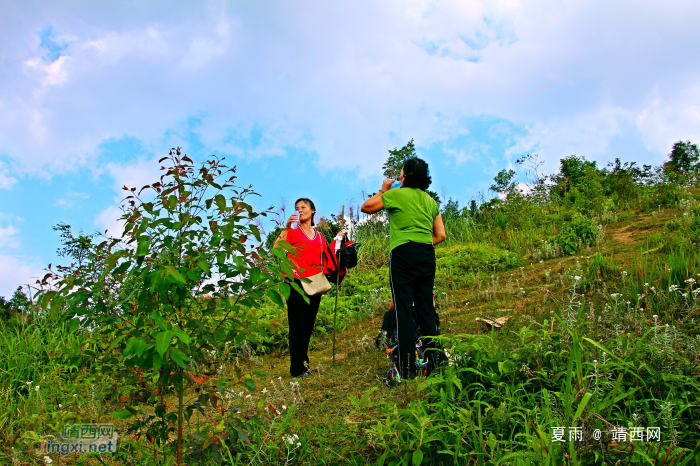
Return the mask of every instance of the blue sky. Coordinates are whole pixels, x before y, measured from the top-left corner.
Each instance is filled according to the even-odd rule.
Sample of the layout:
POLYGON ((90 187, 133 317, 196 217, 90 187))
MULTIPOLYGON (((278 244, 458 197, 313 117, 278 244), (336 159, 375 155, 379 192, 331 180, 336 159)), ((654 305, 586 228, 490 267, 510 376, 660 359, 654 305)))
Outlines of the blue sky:
POLYGON ((214 153, 238 166, 241 183, 251 183, 262 196, 258 207, 288 205, 299 196, 314 198, 320 213, 326 216, 378 189, 387 151, 414 138, 418 153, 430 163, 436 192, 464 203, 487 189, 494 175, 524 153, 539 153, 546 162, 545 171, 555 171, 560 158, 575 153, 604 164, 616 157, 640 163, 661 163, 677 139, 700 140, 700 4, 688 1, 575 1, 389 0, 377 2, 129 2, 2 2, 0 22, 0 295, 8 296, 18 285, 34 282, 48 263, 57 263, 58 235, 50 228, 61 221, 88 232, 107 229, 116 234, 121 185, 141 186, 160 176, 156 160, 178 145, 199 162, 214 153))

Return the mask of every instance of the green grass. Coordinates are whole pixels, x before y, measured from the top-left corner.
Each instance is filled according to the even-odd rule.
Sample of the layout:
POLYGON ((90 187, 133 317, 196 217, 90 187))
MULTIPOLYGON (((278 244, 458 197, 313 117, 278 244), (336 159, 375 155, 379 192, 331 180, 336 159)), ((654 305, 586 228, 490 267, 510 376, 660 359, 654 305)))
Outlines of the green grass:
MULTIPOLYGON (((293 381, 288 375, 286 315, 270 305, 254 311, 258 320, 274 323, 278 329, 255 346, 232 345, 207 384, 257 371, 254 393, 224 382, 217 405, 191 417, 187 432, 195 436, 212 431, 225 412, 247 427, 245 436, 225 434, 236 430, 222 424, 219 439, 203 452, 189 451, 190 464, 452 465, 613 464, 695 465, 700 437, 699 397, 700 335, 699 267, 697 189, 663 181, 640 188, 624 202, 611 193, 593 203, 579 192, 546 198, 515 197, 465 216, 445 219, 449 241, 437 248, 436 296, 443 338, 452 363, 439 374, 388 390, 381 381, 390 364, 383 351, 374 348, 374 339, 389 301, 387 224, 377 220, 355 228, 356 241, 362 243, 359 266, 349 274, 340 290, 336 363, 332 364, 331 343, 334 290, 323 298, 310 354, 312 366, 320 369, 313 377, 293 381), (610 428, 660 427, 662 442, 613 442, 610 428), (585 440, 554 442, 556 427, 580 427, 585 440), (475 318, 513 316, 501 330, 489 330, 475 318), (602 440, 592 440, 596 428, 602 432, 602 440), (608 210, 590 211, 597 204, 608 210)), ((13 320, 0 327, 0 463, 44 464, 31 453, 31 440, 73 422, 116 422, 100 393, 112 382, 85 366, 71 367, 64 356, 84 350, 80 333, 71 333, 36 310, 33 319, 13 320), (33 392, 25 381, 42 387, 33 392)), ((105 464, 172 464, 173 455, 150 443, 144 433, 124 431, 118 456, 101 458, 105 464)), ((97 458, 62 457, 62 464, 98 464, 97 458)))

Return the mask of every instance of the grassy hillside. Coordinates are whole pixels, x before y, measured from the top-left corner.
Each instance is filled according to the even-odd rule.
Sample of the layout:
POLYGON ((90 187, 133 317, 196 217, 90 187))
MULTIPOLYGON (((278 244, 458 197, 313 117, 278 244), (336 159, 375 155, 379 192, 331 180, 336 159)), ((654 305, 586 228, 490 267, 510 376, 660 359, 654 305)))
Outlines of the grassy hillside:
MULTIPOLYGON (((218 350, 216 373, 194 373, 187 396, 196 398, 202 384, 219 384, 219 398, 188 419, 187 464, 412 464, 448 465, 611 464, 695 464, 700 452, 700 381, 700 262, 700 194, 695 176, 663 168, 641 170, 618 164, 602 170, 581 158, 563 160, 560 173, 538 184, 527 194, 504 188, 503 199, 462 207, 451 201, 442 206, 449 240, 437 249, 438 265, 436 296, 444 343, 451 363, 440 373, 390 389, 381 383, 390 362, 373 344, 389 302, 386 223, 376 220, 355 229, 358 241, 363 243, 360 263, 340 289, 336 359, 333 365, 331 350, 334 291, 323 298, 310 358, 318 373, 306 379, 289 379, 285 313, 270 302, 253 310, 256 319, 274 325, 273 332, 218 350), (510 317, 499 331, 476 318, 492 320, 510 317), (646 427, 659 427, 659 439, 648 440, 646 427), (569 440, 569 428, 579 428, 580 440, 569 440), (244 382, 245 374, 253 374, 254 384, 244 382), (645 441, 629 441, 641 431, 645 441), (559 428, 565 428, 561 442, 557 440, 559 428)), ((83 330, 71 331, 39 310, 30 308, 4 322, 0 336, 0 442, 5 463, 43 464, 29 449, 31 440, 73 422, 113 422, 125 430, 118 455, 100 457, 104 464, 172 464, 175 460, 165 445, 152 444, 146 431, 126 430, 128 424, 108 414, 115 407, 103 396, 112 381, 88 365, 74 365, 74 355, 85 351, 83 330)), ((63 464, 98 464, 96 457, 61 457, 63 464)), ((176 404, 174 393, 167 393, 165 403, 176 404)))

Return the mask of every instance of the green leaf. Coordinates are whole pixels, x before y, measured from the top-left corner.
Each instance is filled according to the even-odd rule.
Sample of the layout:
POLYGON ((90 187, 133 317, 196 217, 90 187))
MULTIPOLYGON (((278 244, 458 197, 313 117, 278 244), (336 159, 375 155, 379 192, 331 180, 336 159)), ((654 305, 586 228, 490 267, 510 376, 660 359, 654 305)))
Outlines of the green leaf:
POLYGON ((125 261, 116 268, 112 273, 114 275, 118 275, 123 273, 126 272, 132 263, 131 261, 125 261))
POLYGON ((112 342, 108 348, 107 347, 106 353, 108 353, 118 345, 127 335, 128 334, 122 334, 112 341, 112 342))
POLYGON ((192 340, 192 339, 188 334, 181 330, 178 330, 173 333, 178 337, 178 339, 187 345, 191 344, 192 340))
POLYGON ((80 324, 80 321, 78 317, 71 319, 68 326, 69 332, 75 332, 78 328, 80 324))
POLYGON ((126 408, 121 410, 113 412, 111 415, 120 419, 125 420, 130 418, 134 416, 136 412, 131 412, 133 411, 126 408))
POLYGON ((162 332, 161 332, 156 335, 156 348, 159 354, 163 356, 170 346, 171 340, 173 335, 173 331, 167 330, 162 332))
POLYGON ((279 283, 279 289, 284 299, 289 299, 291 289, 289 285, 285 283, 281 283, 280 285, 279 283))
POLYGON ((285 252, 282 248, 276 247, 275 246, 272 250, 272 253, 277 257, 280 259, 285 260, 287 259, 287 256, 285 252))
POLYGON ((251 392, 254 392, 255 390, 255 385, 253 380, 249 378, 245 378, 247 379, 244 379, 244 384, 247 389, 251 392))
POLYGON ((163 358, 159 353, 155 352, 154 354, 153 352, 153 369, 157 371, 157 370, 161 368, 164 362, 163 358))
POLYGON ((145 256, 148 254, 149 250, 150 242, 150 238, 146 237, 141 237, 138 242, 138 244, 136 252, 136 256, 139 257, 145 256))
POLYGON ((413 466, 419 466, 422 462, 423 456, 423 452, 419 449, 418 449, 413 452, 412 458, 412 462, 413 466))
POLYGON ((171 358, 176 364, 182 368, 188 368, 184 361, 192 361, 192 359, 185 355, 183 352, 176 348, 173 348, 170 354, 171 358))
POLYGON ((167 274, 171 276, 176 280, 182 283, 186 283, 186 279, 172 266, 168 265, 170 266, 165 266, 165 270, 167 271, 167 274))
POLYGON ((305 294, 303 290, 296 282, 292 281, 293 282, 289 282, 289 285, 300 294, 304 295, 305 294))
POLYGON ((133 348, 137 340, 135 337, 131 337, 128 341, 126 347, 123 352, 123 356, 128 356, 133 353, 133 348))
POLYGON ((155 321, 159 328, 164 331, 168 328, 165 325, 164 319, 160 316, 156 310, 154 310, 151 314, 151 316, 155 321))
POLYGON ((589 401, 592 396, 592 393, 586 393, 582 399, 575 414, 574 415, 574 419, 579 418, 589 401))
POLYGON ((262 241, 261 240, 261 237, 260 232, 256 225, 252 224, 250 225, 250 229, 258 242, 262 241))
POLYGON ((293 246, 289 243, 287 241, 281 240, 276 244, 292 254, 296 256, 298 254, 297 253, 293 246))
POLYGON ((276 304, 280 307, 284 308, 284 302, 277 291, 270 289, 266 293, 269 298, 276 304))
POLYGON ((142 339, 138 339, 134 345, 133 351, 138 357, 142 357, 143 353, 147 346, 147 343, 142 339))
POLYGON ((226 197, 221 194, 217 194, 214 199, 215 202, 220 211, 224 211, 226 208, 226 197))
POLYGON ((260 278, 262 274, 260 268, 256 267, 254 267, 249 270, 250 278, 254 284, 260 283, 259 282, 260 278))
POLYGON ((293 277, 294 275, 294 270, 289 261, 283 261, 279 264, 284 273, 289 277, 293 277))
POLYGON ((212 274, 211 273, 210 269, 207 263, 201 260, 199 261, 197 261, 197 266, 202 270, 208 275, 212 274))
POLYGON ((226 260, 226 253, 222 251, 219 252, 218 251, 216 255, 217 259, 217 263, 220 265, 224 264, 226 260))

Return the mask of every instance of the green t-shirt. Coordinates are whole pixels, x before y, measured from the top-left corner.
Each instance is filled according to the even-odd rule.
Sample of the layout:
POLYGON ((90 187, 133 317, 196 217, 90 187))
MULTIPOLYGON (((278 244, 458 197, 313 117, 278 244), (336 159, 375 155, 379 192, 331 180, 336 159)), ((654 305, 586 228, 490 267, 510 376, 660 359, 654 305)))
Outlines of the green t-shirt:
POLYGON ((419 243, 432 243, 433 223, 439 212, 439 208, 436 202, 425 192, 419 189, 405 187, 391 189, 382 195, 384 206, 389 215, 390 225, 390 250, 411 241, 419 243))

